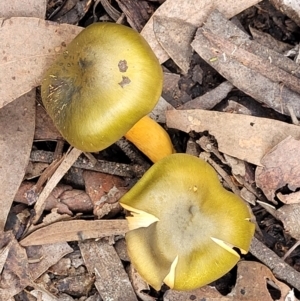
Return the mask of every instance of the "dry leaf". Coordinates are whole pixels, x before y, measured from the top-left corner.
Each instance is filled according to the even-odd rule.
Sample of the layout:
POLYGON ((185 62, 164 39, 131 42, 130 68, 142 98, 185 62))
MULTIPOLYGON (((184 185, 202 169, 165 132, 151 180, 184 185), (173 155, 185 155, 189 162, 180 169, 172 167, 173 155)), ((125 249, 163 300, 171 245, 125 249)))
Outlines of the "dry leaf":
POLYGON ((126 270, 127 272, 133 288, 138 297, 143 301, 153 301, 157 300, 156 298, 149 296, 146 292, 146 291, 150 291, 150 287, 142 278, 132 265, 131 263, 127 268, 126 270))
POLYGON ((155 16, 161 17, 178 19, 189 23, 197 27, 201 26, 209 14, 213 9, 217 9, 221 12, 228 18, 230 18, 251 6, 256 4, 262 0, 242 0, 238 1, 234 0, 186 0, 167 0, 156 10, 141 32, 152 48, 161 63, 165 62, 169 58, 167 54, 160 45, 157 40, 153 28, 153 20, 155 16))
POLYGON ((137 298, 131 285, 129 278, 125 271, 121 261, 116 252, 113 246, 112 246, 107 242, 102 240, 96 241, 88 241, 80 242, 79 245, 85 264, 90 274, 96 277, 95 285, 99 293, 103 300, 124 300, 137 301, 137 298))
POLYGON ((31 277, 34 280, 41 276, 45 272, 52 266, 58 262, 62 257, 74 251, 65 241, 60 243, 56 243, 39 246, 29 246, 25 248, 27 255, 29 263, 29 269, 31 277))
POLYGON ((193 50, 190 44, 196 31, 196 27, 189 23, 183 21, 179 19, 166 18, 158 16, 155 16, 153 22, 153 29, 157 39, 160 44, 170 57, 185 74, 189 73, 188 72, 193 50))
POLYGON ((20 243, 23 246, 39 245, 70 241, 79 241, 94 238, 100 238, 115 235, 124 235, 128 230, 127 220, 99 220, 93 221, 77 220, 68 221, 58 222, 37 230, 23 239, 20 243))
POLYGON ((31 91, 0 110, 0 128, 6 130, 1 130, 0 135, 0 171, 1 169, 0 176, 1 189, 0 200, 1 206, 0 217, 0 230, 3 230, 7 217, 9 211, 15 195, 22 181, 25 174, 25 170, 28 163, 33 140, 35 120, 35 92, 31 91))
POLYGON ((1 78, 0 85, 1 96, 0 101, 0 108, 6 105, 15 99, 28 92, 33 88, 40 85, 42 76, 47 67, 52 63, 56 56, 64 50, 66 46, 83 28, 65 24, 59 25, 55 23, 35 18, 19 18, 4 19, 0 20, 2 22, 0 30, 0 41, 8 41, 0 44, 0 74, 6 74, 1 78))
POLYGON ((9 250, 6 262, 0 278, 0 300, 3 301, 9 300, 9 299, 23 290, 26 286, 31 285, 32 281, 29 271, 28 264, 27 256, 24 248, 19 245, 11 231, 3 233, 0 234, 0 249, 4 250, 6 246, 9 246, 9 250))
POLYGON ((46 205, 46 201, 48 197, 52 191, 54 189, 65 174, 70 168, 80 155, 83 152, 75 148, 73 148, 66 156, 53 174, 45 186, 38 199, 35 205, 35 215, 33 219, 33 224, 37 223, 46 205))
POLYGON ((279 301, 284 301, 290 290, 290 288, 284 283, 277 280, 270 270, 264 265, 258 262, 242 261, 238 263, 237 282, 234 289, 228 296, 234 297, 232 298, 237 301, 241 300, 250 301, 256 300, 273 301, 273 300, 267 287, 267 281, 274 283, 279 290, 281 294, 279 301))
POLYGON ((285 195, 279 192, 277 195, 278 199, 285 204, 289 204, 300 203, 300 191, 299 191, 285 195))
POLYGON ((40 105, 36 105, 36 122, 34 140, 39 141, 50 141, 63 140, 62 136, 54 125, 54 124, 49 115, 46 113, 45 108, 40 105))
POLYGON ((296 139, 300 139, 300 127, 275 120, 250 116, 220 112, 200 110, 187 110, 179 111, 177 110, 167 111, 167 127, 174 128, 188 133, 189 131, 202 132, 207 131, 216 138, 218 145, 220 151, 229 155, 256 165, 262 165, 261 160, 264 155, 277 144, 288 136, 292 136, 296 139))
POLYGON ((0 4, 0 18, 22 17, 35 17, 43 19, 45 17, 46 11, 46 5, 47 1, 45 0, 12 0, 8 1, 1 1, 0 4))
MULTIPOLYGON (((263 191, 265 195, 270 201, 274 201, 275 194, 277 190, 286 186, 292 191, 294 191, 300 187, 300 141, 293 138, 289 136, 275 146, 265 154, 261 161, 262 167, 257 167, 255 177, 256 181, 256 185, 263 191)), ((300 127, 298 127, 299 131, 300 133, 300 127)))
POLYGON ((285 231, 287 232, 293 237, 298 240, 300 240, 300 205, 299 203, 297 204, 291 204, 285 205, 280 208, 276 211, 276 218, 277 218, 282 221, 285 231))
POLYGON ((164 297, 164 301, 188 301, 192 300, 197 301, 201 301, 205 299, 207 301, 251 301, 256 300, 273 301, 267 286, 268 281, 272 282, 279 290, 281 294, 279 301, 284 301, 290 290, 288 286, 282 282, 278 281, 267 267, 260 263, 247 261, 242 261, 238 263, 237 277, 236 284, 231 293, 225 296, 223 296, 214 288, 208 286, 189 292, 178 292, 170 290, 165 293, 164 297))

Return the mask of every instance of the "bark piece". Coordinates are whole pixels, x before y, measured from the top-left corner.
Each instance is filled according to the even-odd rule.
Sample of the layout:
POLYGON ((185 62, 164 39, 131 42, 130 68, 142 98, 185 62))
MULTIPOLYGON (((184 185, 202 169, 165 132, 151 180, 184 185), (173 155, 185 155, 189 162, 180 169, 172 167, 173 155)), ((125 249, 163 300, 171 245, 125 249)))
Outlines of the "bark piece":
POLYGON ((273 273, 275 277, 286 282, 298 290, 300 290, 300 283, 299 281, 300 277, 300 273, 294 269, 285 262, 279 257, 271 250, 264 245, 264 244, 254 237, 250 246, 250 251, 252 255, 253 255, 268 267, 270 268, 273 273))
POLYGON ((300 76, 300 67, 292 61, 274 51, 249 40, 248 36, 231 22, 226 19, 219 12, 214 11, 209 18, 203 27, 198 30, 192 46, 199 55, 222 75, 235 86, 257 100, 264 103, 269 107, 283 114, 290 115, 289 106, 293 108, 296 116, 300 118, 300 79, 296 76, 300 76))
POLYGON ((118 301, 120 300, 137 301, 137 298, 131 285, 130 281, 116 252, 113 246, 109 245, 109 243, 100 239, 99 241, 90 241, 80 242, 79 245, 85 263, 90 274, 94 274, 96 279, 95 285, 100 295, 104 301, 118 301))
POLYGON ((126 17, 128 22, 131 26, 133 28, 139 32, 140 32, 154 11, 154 7, 147 1, 142 0, 138 1, 118 0, 116 0, 121 10, 122 10, 126 17))
POLYGON ((207 110, 211 109, 225 98, 228 94, 233 88, 234 87, 230 82, 226 81, 222 83, 217 87, 201 96, 197 97, 192 100, 187 102, 178 108, 181 109, 185 110, 196 109, 200 109, 207 110))

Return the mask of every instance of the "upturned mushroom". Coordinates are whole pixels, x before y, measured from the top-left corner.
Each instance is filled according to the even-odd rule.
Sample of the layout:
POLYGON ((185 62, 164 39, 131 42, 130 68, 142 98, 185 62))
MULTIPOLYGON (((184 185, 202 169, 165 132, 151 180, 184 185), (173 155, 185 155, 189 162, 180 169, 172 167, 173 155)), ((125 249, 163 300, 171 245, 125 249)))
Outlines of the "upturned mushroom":
POLYGON ((173 152, 173 147, 169 137, 165 130, 157 124, 153 127, 154 121, 147 116, 155 106, 161 94, 163 79, 162 69, 153 51, 142 36, 129 27, 113 23, 95 23, 86 28, 68 45, 66 49, 46 72, 41 87, 42 100, 47 112, 62 135, 71 145, 83 151, 90 152, 100 151, 106 148, 128 133, 127 138, 136 145, 154 162, 173 152))
POLYGON ((142 277, 155 289, 159 290, 163 282, 173 289, 180 290, 191 290, 210 283, 219 278, 233 268, 240 258, 237 249, 244 255, 249 249, 255 226, 251 221, 251 214, 246 204, 236 195, 223 188, 214 169, 202 159, 186 154, 174 154, 164 158, 152 166, 129 192, 120 199, 120 204, 129 212, 128 219, 129 231, 126 235, 127 250, 133 265, 142 277))

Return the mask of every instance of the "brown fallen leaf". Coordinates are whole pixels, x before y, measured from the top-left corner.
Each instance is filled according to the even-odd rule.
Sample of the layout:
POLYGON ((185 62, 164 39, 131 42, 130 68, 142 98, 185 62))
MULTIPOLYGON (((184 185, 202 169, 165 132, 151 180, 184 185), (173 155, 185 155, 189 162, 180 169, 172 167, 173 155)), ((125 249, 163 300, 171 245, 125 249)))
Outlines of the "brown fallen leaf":
POLYGON ((268 200, 274 202, 275 194, 277 190, 286 186, 292 191, 294 191, 300 187, 300 141, 289 136, 267 152, 261 160, 263 166, 257 167, 255 175, 256 184, 264 193, 268 200))
POLYGON ((244 115, 212 111, 198 110, 172 110, 167 112, 167 127, 174 128, 188 133, 189 131, 202 132, 207 131, 217 139, 219 151, 229 155, 256 165, 262 165, 261 160, 265 154, 286 137, 291 136, 296 139, 300 139, 300 127, 275 120, 244 115))
POLYGON ((0 43, 0 74, 6 74, 1 78, 0 87, 1 94, 0 103, 0 108, 6 105, 15 99, 28 92, 33 88, 40 85, 42 76, 48 66, 52 63, 56 56, 64 50, 66 46, 83 28, 66 24, 59 25, 55 23, 36 18, 31 18, 15 17, 1 20, 0 37, 0 41, 10 41, 5 43, 0 43))
POLYGON ((278 194, 277 192, 277 196, 280 201, 286 204, 289 204, 300 203, 300 191, 295 191, 297 192, 291 193, 286 195, 279 192, 278 194))
POLYGON ((190 44, 196 31, 196 27, 191 24, 178 19, 159 17, 161 16, 154 16, 153 22, 153 28, 155 35, 157 39, 160 44, 170 57, 177 65, 182 70, 184 74, 187 74, 188 72, 193 50, 190 44))
POLYGON ((201 26, 209 14, 213 9, 217 9, 227 17, 230 18, 239 13, 247 8, 260 2, 262 0, 242 0, 238 1, 234 0, 212 0, 168 0, 161 4, 144 27, 141 33, 149 43, 161 63, 165 62, 169 57, 160 45, 155 36, 153 25, 155 16, 178 19, 187 22, 197 27, 201 26))
POLYGON ((232 90, 234 86, 229 82, 225 81, 215 88, 201 96, 195 98, 187 102, 178 108, 183 110, 198 109, 207 110, 211 109, 227 97, 228 93, 232 90))
POLYGON ((1 188, 0 201, 1 205, 0 216, 0 231, 4 229, 5 223, 15 195, 22 181, 25 174, 25 170, 28 163, 33 140, 35 120, 35 92, 31 91, 17 99, 13 102, 0 110, 0 128, 2 129, 0 132, 0 164, 1 168, 0 177, 1 188))
POLYGON ((85 187, 86 191, 90 198, 93 203, 93 212, 95 216, 99 219, 105 216, 109 215, 110 218, 120 211, 122 209, 118 203, 119 198, 129 189, 125 187, 126 185, 125 181, 121 178, 117 176, 96 172, 88 171, 84 171, 83 176, 85 183, 85 187))
POLYGON ((127 220, 97 220, 93 221, 77 220, 73 220, 71 221, 66 221, 58 222, 37 230, 20 241, 20 245, 24 246, 39 245, 70 241, 79 241, 94 238, 99 238, 116 235, 124 235, 128 230, 127 220))
POLYGON ((96 277, 95 285, 99 293, 103 300, 125 300, 136 301, 138 300, 131 285, 129 278, 125 271, 122 263, 113 246, 106 241, 102 240, 96 241, 91 240, 80 242, 79 245, 85 264, 90 274, 96 277))

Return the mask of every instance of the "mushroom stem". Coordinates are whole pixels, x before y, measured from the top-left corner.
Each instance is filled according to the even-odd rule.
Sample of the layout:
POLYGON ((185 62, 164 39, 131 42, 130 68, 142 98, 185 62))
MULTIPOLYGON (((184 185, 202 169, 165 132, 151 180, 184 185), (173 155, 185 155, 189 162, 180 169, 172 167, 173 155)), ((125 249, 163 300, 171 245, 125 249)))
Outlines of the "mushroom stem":
POLYGON ((154 163, 167 156, 175 152, 170 138, 167 132, 155 121, 148 116, 145 116, 137 122, 125 135, 125 138, 131 142, 150 159, 154 163))

